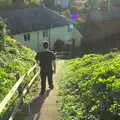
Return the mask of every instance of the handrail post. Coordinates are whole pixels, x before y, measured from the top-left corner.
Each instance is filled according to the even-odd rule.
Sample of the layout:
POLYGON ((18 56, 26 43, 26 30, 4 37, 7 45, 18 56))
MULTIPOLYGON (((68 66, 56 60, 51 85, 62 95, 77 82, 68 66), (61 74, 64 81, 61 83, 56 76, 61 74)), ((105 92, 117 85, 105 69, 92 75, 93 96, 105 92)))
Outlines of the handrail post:
MULTIPOLYGON (((23 95, 21 100, 21 96, 23 93, 23 88, 21 83, 20 86, 18 88, 18 94, 20 103, 23 104, 24 102, 24 97, 23 95)), ((16 75, 16 80, 19 80, 20 76, 18 72, 16 75)))
POLYGON ((36 74, 37 68, 35 67, 33 71, 34 75, 36 74))

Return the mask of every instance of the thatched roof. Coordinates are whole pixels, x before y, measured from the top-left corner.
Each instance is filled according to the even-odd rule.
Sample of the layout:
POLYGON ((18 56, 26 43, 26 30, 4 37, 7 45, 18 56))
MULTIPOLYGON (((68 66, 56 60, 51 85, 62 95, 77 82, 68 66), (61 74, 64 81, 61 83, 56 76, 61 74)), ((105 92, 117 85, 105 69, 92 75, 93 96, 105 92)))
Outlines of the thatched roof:
POLYGON ((47 8, 43 5, 40 6, 35 8, 28 8, 14 9, 7 11, 0 11, 0 16, 6 19, 7 20, 7 24, 10 29, 11 29, 14 34, 16 34, 28 32, 36 31, 38 30, 45 29, 51 26, 52 27, 57 27, 64 26, 68 24, 69 24, 70 21, 68 20, 64 17, 60 15, 54 11, 51 10, 47 8))

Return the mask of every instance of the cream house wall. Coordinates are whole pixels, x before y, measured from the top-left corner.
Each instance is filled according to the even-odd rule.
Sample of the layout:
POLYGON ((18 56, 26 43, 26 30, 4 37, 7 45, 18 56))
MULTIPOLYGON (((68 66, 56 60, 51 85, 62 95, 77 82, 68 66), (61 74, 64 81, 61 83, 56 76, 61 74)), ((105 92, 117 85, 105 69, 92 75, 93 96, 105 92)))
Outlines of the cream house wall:
POLYGON ((51 43, 51 47, 55 46, 54 45, 54 42, 57 40, 62 40, 66 42, 67 41, 72 39, 72 35, 71 32, 68 31, 68 26, 63 26, 65 27, 53 28, 51 31, 51 38, 50 36, 51 41, 54 41, 52 42, 51 43))
POLYGON ((75 46, 80 46, 81 44, 82 35, 81 34, 77 29, 74 29, 72 32, 72 37, 75 41, 75 46))
POLYGON ((28 33, 26 33, 18 34, 13 37, 24 45, 35 50, 36 52, 39 48, 39 46, 38 45, 40 41, 39 40, 38 36, 39 32, 31 32, 30 35, 30 41, 26 41, 25 43, 24 39, 24 35, 28 33))
POLYGON ((25 43, 24 38, 24 34, 28 34, 26 33, 18 34, 14 36, 16 40, 20 41, 23 45, 27 45, 26 46, 31 48, 35 50, 35 51, 39 51, 42 50, 42 43, 45 39, 46 40, 50 42, 50 48, 52 49, 54 48, 54 44, 56 40, 62 40, 66 42, 64 43, 71 43, 73 42, 69 42, 74 38, 75 40, 76 46, 79 45, 80 45, 80 40, 81 36, 79 32, 76 29, 72 31, 68 31, 68 26, 64 26, 62 27, 52 28, 38 31, 32 32, 30 34, 30 41, 26 41, 25 43), (44 31, 48 31, 48 35, 47 37, 43 37, 43 33, 44 31), (50 38, 49 36, 50 33, 50 38))

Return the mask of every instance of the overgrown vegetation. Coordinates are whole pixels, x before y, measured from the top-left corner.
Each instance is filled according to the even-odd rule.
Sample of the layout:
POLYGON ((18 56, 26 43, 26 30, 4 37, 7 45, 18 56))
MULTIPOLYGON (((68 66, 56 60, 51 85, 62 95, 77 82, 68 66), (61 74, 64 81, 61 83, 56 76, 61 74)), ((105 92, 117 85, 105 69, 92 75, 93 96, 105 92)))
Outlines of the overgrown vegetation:
POLYGON ((112 53, 111 51, 111 53, 104 55, 100 55, 94 54, 84 55, 84 57, 71 60, 66 63, 66 67, 62 75, 62 77, 60 81, 60 95, 62 95, 62 98, 61 115, 62 116, 61 120, 119 120, 120 118, 120 53, 116 52, 112 53))
MULTIPOLYGON (((5 22, 6 21, 1 18, 0 19, 0 47, 1 45, 0 54, 0 90, 0 103, 3 99, 8 93, 17 81, 18 80, 17 75, 21 76, 27 72, 35 63, 34 56, 35 58, 35 52, 31 49, 26 47, 9 36, 8 35, 8 30, 3 26, 6 26, 5 22)), ((18 92, 17 90, 16 93, 12 98, 8 104, 5 108, 4 110, 0 115, 0 119, 5 120, 7 120, 10 115, 11 111, 15 104, 19 103, 18 92)), ((32 91, 34 88, 34 92, 29 94, 28 93, 26 97, 25 95, 24 103, 28 104, 32 101, 31 96, 36 96, 34 95, 33 95, 36 90, 39 86, 38 85, 37 86, 38 82, 37 80, 33 86, 32 91)), ((31 80, 31 78, 34 74, 33 72, 31 77, 31 75, 24 79, 26 80, 22 83, 22 90, 27 83, 31 80)), ((24 107, 25 104, 19 108, 23 109, 21 108, 24 107)))
MULTIPOLYGON (((4 21, 1 17, 0 19, 0 87, 0 102, 2 101, 5 96, 6 96, 9 91, 17 81, 19 79, 15 77, 17 74, 22 75, 26 72, 32 67, 35 62, 34 60, 35 54, 36 53, 32 50, 28 48, 27 48, 12 38, 8 36, 7 30, 8 31, 5 27, 5 19, 4 21)), ((9 103, 6 107, 4 111, 0 115, 0 119, 4 120, 8 119, 9 113, 11 113, 7 111, 10 111, 12 109, 13 105, 17 103, 18 101, 17 97, 18 93, 17 91, 16 94, 9 103)), ((28 101, 26 98, 26 102, 28 101)))
MULTIPOLYGON (((2 101, 4 97, 8 94, 9 91, 17 81, 16 76, 18 74, 22 75, 26 72, 32 67, 35 62, 34 60, 35 52, 32 50, 20 44, 20 43, 13 39, 8 36, 5 36, 4 38, 5 44, 4 48, 0 53, 0 87, 0 102, 2 101)), ((18 92, 16 92, 15 97, 14 95, 11 101, 7 106, 5 110, 2 114, 3 117, 4 115, 6 120, 7 116, 9 116, 8 112, 7 114, 7 111, 11 110, 13 106, 14 103, 15 105, 18 101, 18 99, 16 98, 18 94, 18 92)), ((28 102, 27 97, 26 101, 27 100, 26 102, 28 102)), ((27 79, 24 81, 27 82, 27 79)))
POLYGON ((27 48, 19 43, 15 40, 7 36, 4 38, 6 43, 6 47, 0 52, 0 82, 0 102, 3 98, 8 92, 11 88, 16 82, 17 81, 15 76, 16 76, 17 72, 18 73, 21 75, 29 69, 31 68, 31 67, 34 63, 34 59, 35 51, 34 53, 31 49, 27 48))

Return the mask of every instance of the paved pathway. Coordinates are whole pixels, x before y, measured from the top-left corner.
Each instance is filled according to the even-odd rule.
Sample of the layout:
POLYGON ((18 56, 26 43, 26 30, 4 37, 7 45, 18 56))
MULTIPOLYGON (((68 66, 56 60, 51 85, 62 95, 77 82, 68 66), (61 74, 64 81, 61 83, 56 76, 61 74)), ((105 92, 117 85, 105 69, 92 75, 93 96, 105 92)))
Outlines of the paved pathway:
POLYGON ((60 60, 62 61, 58 61, 57 64, 57 70, 53 80, 54 80, 54 86, 55 86, 53 90, 52 91, 48 90, 47 91, 43 97, 40 97, 40 96, 34 100, 32 104, 31 105, 31 111, 33 115, 34 115, 33 120, 59 120, 59 112, 58 110, 59 106, 59 102, 58 102, 60 98, 60 96, 59 98, 57 94, 58 88, 58 82, 60 75, 61 74, 59 74, 63 65, 64 61, 60 60))

